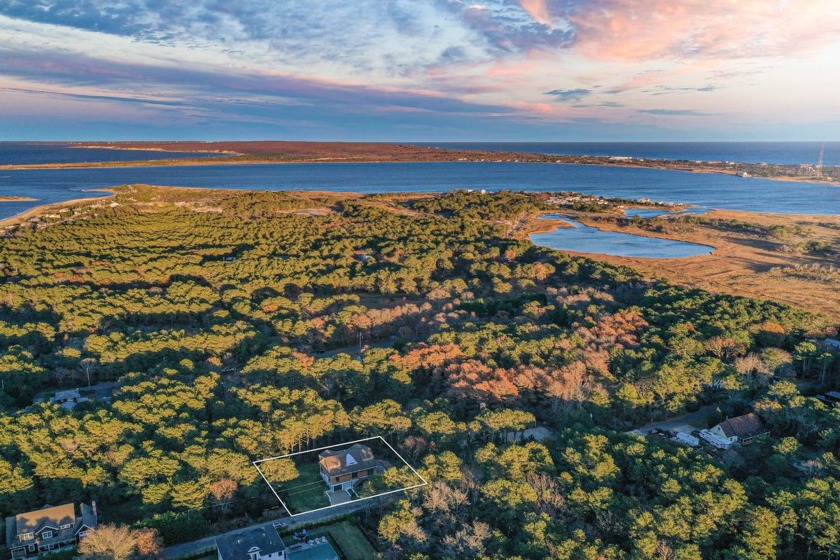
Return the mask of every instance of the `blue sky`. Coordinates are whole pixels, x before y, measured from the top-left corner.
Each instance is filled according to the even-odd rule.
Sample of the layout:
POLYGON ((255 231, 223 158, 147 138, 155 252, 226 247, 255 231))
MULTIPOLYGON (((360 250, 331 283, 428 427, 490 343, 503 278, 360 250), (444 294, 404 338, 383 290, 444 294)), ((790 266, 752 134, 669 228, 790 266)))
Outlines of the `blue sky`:
POLYGON ((840 140, 840 74, 834 70, 840 57, 840 3, 836 0, 445 0, 252 0, 245 2, 210 0, 0 0, 0 140, 121 139, 269 139, 432 141, 699 140, 840 140))

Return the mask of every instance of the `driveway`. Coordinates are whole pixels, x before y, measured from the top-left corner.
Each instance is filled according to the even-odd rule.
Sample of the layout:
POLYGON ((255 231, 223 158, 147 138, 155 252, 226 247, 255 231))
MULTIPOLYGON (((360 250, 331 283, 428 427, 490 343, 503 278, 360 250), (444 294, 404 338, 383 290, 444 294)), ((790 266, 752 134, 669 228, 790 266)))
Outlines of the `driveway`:
POLYGON ((689 433, 696 429, 706 429, 706 420, 716 409, 717 405, 708 405, 694 412, 680 416, 651 423, 631 431, 627 433, 643 436, 649 434, 655 429, 677 432, 684 432, 689 433))
POLYGON ((519 432, 511 433, 507 433, 507 441, 511 442, 515 440, 523 441, 531 437, 536 441, 540 441, 554 438, 554 432, 543 426, 538 426, 533 428, 529 428, 519 432))

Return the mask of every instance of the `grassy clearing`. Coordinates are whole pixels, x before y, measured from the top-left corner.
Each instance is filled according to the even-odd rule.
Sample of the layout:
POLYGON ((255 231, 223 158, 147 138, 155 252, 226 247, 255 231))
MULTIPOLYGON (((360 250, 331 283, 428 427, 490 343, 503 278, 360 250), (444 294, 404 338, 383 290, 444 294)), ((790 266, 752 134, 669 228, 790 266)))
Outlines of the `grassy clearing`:
POLYGON ((285 483, 276 489, 281 498, 292 513, 304 512, 330 505, 325 493, 327 488, 320 476, 318 462, 308 462, 297 465, 299 476, 295 479, 285 483))
MULTIPOLYGON (((327 493, 328 488, 321 477, 318 457, 320 449, 274 458, 260 465, 262 471, 288 509, 293 515, 331 506, 327 493), (295 479, 278 482, 296 474, 295 479)), ((362 477, 355 488, 359 498, 367 498, 406 488, 415 487, 423 483, 422 478, 412 471, 402 458, 381 439, 376 437, 363 440, 371 449, 377 462, 371 467, 375 472, 366 478, 362 477)), ((333 449, 347 448, 347 444, 332 445, 333 449)))

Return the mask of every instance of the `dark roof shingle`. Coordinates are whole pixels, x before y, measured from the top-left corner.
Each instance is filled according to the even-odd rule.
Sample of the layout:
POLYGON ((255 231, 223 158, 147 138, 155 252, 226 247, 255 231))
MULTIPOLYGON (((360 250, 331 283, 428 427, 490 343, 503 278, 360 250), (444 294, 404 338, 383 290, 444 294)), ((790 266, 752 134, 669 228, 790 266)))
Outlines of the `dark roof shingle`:
POLYGON ((759 417, 754 413, 748 413, 748 414, 728 419, 720 424, 722 430, 727 437, 731 437, 736 436, 741 439, 754 437, 767 431, 759 417))
POLYGON ((274 527, 269 525, 249 529, 230 535, 226 535, 216 539, 217 550, 222 560, 251 560, 250 551, 259 550, 262 556, 283 551, 286 547, 284 543, 274 527))

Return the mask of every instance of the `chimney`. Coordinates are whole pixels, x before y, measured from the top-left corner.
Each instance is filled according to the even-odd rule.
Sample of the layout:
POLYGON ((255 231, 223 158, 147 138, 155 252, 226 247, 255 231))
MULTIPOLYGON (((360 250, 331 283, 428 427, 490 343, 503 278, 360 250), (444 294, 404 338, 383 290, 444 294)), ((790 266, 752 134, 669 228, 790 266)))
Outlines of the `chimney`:
POLYGON ((98 518, 97 505, 95 500, 94 499, 91 503, 91 505, 93 512, 94 516, 97 520, 98 522, 98 518))

